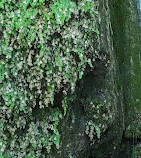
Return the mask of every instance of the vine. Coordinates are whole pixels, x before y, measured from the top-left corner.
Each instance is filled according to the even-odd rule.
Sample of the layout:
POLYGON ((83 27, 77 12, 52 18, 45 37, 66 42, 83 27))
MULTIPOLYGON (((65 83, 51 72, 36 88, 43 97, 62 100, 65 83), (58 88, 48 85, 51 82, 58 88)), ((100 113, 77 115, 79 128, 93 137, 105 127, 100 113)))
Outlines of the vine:
POLYGON ((0 46, 0 123, 0 157, 27 157, 44 157, 43 151, 44 149, 49 153, 54 144, 58 150, 59 148, 60 137, 58 128, 59 122, 66 114, 69 103, 72 99, 67 96, 74 93, 77 81, 82 78, 87 64, 91 67, 93 67, 92 60, 94 57, 92 52, 94 51, 93 45, 94 41, 94 37, 98 32, 95 25, 96 21, 97 13, 95 9, 95 5, 93 0, 83 0, 77 3, 70 0, 19 0, 0 0, 0 35, 1 39, 0 46), (54 106, 55 99, 55 95, 60 93, 61 91, 64 99, 61 101, 62 105, 54 106), (36 108, 46 111, 45 115, 41 119, 34 114, 36 108), (61 107, 62 107, 64 112, 62 112, 61 107))

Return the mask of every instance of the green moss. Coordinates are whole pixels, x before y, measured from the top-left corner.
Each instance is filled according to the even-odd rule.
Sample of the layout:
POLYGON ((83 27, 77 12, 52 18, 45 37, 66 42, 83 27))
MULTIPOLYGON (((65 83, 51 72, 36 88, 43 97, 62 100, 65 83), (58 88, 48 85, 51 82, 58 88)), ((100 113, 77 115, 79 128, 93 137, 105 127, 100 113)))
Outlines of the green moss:
POLYGON ((121 0, 117 0, 113 2, 114 9, 113 7, 112 18, 113 34, 115 47, 114 48, 116 52, 116 55, 118 59, 118 63, 120 68, 121 80, 122 81, 120 85, 122 87, 123 91, 124 98, 125 112, 125 123, 127 127, 126 137, 132 137, 133 133, 139 137, 141 136, 141 133, 140 128, 138 124, 139 123, 141 118, 139 113, 141 112, 141 102, 140 104, 141 97, 140 93, 141 89, 140 83, 141 79, 140 71, 141 67, 140 60, 140 54, 141 44, 140 46, 141 38, 140 34, 141 32, 139 26, 138 20, 137 9, 135 5, 135 1, 128 2, 130 1, 127 0, 123 1, 121 0))

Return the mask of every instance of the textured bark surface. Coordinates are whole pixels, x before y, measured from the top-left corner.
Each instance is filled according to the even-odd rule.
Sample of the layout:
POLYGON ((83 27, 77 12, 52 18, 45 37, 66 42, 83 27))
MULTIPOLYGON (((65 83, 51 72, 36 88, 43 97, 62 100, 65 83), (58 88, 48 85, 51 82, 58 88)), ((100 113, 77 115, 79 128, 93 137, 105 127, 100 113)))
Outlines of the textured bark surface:
POLYGON ((140 46, 141 40, 141 34, 139 26, 139 19, 136 7, 137 7, 135 1, 130 0, 132 1, 127 0, 123 1, 118 0, 118 1, 114 0, 113 3, 112 20, 114 36, 114 46, 116 53, 117 58, 119 63, 119 67, 122 80, 123 92, 124 99, 125 115, 126 129, 125 136, 129 138, 131 138, 134 136, 141 138, 141 122, 140 124, 141 116, 141 93, 140 95, 141 89, 141 83, 140 85, 141 79, 141 44, 140 46))

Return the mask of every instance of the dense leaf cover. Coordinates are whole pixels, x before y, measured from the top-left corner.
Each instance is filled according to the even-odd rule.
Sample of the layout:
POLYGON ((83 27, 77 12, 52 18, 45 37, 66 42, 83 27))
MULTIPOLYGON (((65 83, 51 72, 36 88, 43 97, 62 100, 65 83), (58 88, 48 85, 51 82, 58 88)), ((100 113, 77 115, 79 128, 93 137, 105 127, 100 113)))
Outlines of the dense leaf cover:
POLYGON ((87 64, 93 67, 91 59, 94 59, 93 53, 94 37, 98 31, 95 26, 97 14, 95 10, 95 5, 93 0, 83 0, 79 1, 63 0, 0 0, 0 81, 0 157, 11 158, 11 157, 18 158, 27 157, 25 158, 46 157, 42 150, 46 150, 49 153, 54 144, 58 150, 60 137, 58 127, 59 121, 63 118, 67 111, 69 96, 73 94, 78 80, 82 78, 87 64), (57 106, 54 106, 55 97, 61 90, 63 97, 61 105, 57 106), (43 109, 47 111, 39 120, 34 113, 36 108, 43 109), (64 111, 61 111, 61 106, 64 111))

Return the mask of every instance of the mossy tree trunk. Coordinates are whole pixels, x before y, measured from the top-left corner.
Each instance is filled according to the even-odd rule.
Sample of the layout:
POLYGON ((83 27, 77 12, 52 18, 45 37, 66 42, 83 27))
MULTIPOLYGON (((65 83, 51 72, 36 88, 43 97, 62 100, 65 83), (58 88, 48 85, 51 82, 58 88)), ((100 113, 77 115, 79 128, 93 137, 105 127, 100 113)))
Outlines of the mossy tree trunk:
POLYGON ((141 122, 140 124, 141 118, 141 29, 139 26, 139 19, 136 1, 132 0, 131 1, 127 0, 121 1, 123 0, 116 0, 112 2, 113 9, 112 7, 112 25, 113 31, 114 47, 119 65, 122 83, 121 82, 121 87, 123 87, 124 104, 125 114, 125 120, 126 128, 125 137, 130 138, 134 136, 141 138, 141 122))

